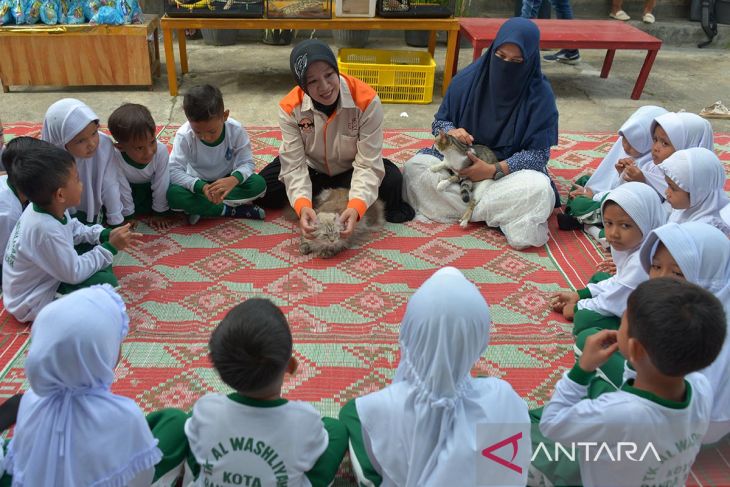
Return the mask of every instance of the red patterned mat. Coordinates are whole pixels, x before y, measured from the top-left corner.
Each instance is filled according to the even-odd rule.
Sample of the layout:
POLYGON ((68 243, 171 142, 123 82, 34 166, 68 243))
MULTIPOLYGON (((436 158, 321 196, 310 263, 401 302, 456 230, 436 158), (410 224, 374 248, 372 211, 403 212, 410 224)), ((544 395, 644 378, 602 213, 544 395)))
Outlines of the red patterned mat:
MULTIPOLYGON (((551 240, 542 248, 519 252, 509 248, 500 232, 472 223, 466 230, 454 225, 412 223, 401 225, 388 224, 382 233, 361 249, 347 251, 328 261, 299 255, 296 228, 278 212, 270 212, 265 221, 205 219, 195 226, 180 224, 161 234, 142 223, 143 242, 115 258, 115 268, 131 318, 131 332, 124 346, 114 391, 133 398, 147 411, 171 405, 188 410, 202 393, 226 389, 210 366, 207 356, 207 342, 210 331, 230 307, 251 296, 267 296, 284 309, 292 327, 300 371, 285 384, 286 397, 310 401, 324 414, 335 415, 345 401, 388 384, 398 362, 397 331, 408 298, 430 274, 443 265, 455 265, 477 284, 489 303, 494 321, 490 346, 473 373, 497 376, 509 381, 531 407, 543 405, 563 371, 573 363, 571 327, 560 315, 548 311, 547 294, 560 288, 582 287, 603 257, 592 241, 581 232, 557 232, 554 216, 550 222, 551 240)), ((614 134, 602 133, 562 133, 558 147, 552 151, 550 169, 564 195, 570 180, 590 166, 595 167, 616 138, 614 134)), ((29 329, 0 308, 0 398, 27 387, 23 373, 23 359, 28 343, 29 329)), ((730 485, 730 442, 705 451, 692 472, 692 485, 730 485)), ((400 164, 433 141, 428 130, 387 130, 383 155, 400 164)), ((274 158, 281 140, 278 128, 249 128, 258 170, 274 158)), ((6 136, 39 135, 38 123, 5 124, 6 136)), ((717 151, 724 161, 730 161, 730 135, 717 135, 717 151)), ((169 144, 177 127, 161 128, 160 139, 169 144)))

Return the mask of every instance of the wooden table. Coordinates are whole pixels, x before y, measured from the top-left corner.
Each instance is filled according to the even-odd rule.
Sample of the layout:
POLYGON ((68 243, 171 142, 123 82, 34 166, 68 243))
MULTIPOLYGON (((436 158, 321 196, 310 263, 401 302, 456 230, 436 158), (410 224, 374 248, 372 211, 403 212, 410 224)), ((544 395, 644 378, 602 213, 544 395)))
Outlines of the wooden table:
MULTIPOLYGON (((632 99, 639 100, 658 52, 662 45, 662 41, 622 21, 610 20, 580 20, 534 19, 540 30, 540 48, 593 49, 606 49, 607 53, 602 67, 601 78, 607 78, 617 49, 648 50, 631 95, 632 99)), ((507 19, 460 18, 461 33, 473 44, 473 60, 479 59, 483 49, 491 45, 500 27, 507 19)), ((456 53, 458 58, 458 46, 456 53)))
POLYGON ((460 25, 458 18, 420 19, 367 18, 351 17, 334 17, 330 19, 216 18, 169 17, 165 15, 161 20, 170 94, 175 97, 178 93, 177 74, 173 43, 173 31, 177 32, 181 71, 183 75, 189 71, 186 47, 185 29, 238 29, 247 30, 269 29, 330 30, 426 30, 430 32, 428 49, 432 57, 435 50, 437 30, 448 32, 446 57, 442 90, 444 94, 454 74, 460 25))
POLYGON ((107 85, 125 86, 136 85, 153 87, 153 75, 160 77, 160 65, 158 31, 160 24, 158 15, 145 15, 143 24, 117 25, 55 25, 5 26, 0 28, 0 81, 3 91, 7 93, 12 85, 32 86, 37 85, 70 86, 107 85))

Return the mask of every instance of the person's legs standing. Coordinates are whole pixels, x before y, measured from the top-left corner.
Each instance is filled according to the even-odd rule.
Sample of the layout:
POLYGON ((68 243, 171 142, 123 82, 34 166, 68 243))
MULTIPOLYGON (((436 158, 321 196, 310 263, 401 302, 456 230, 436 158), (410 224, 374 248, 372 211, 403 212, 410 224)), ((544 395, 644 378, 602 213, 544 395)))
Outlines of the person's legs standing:
MULTIPOLYGON (((579 49, 562 49, 556 53, 544 56, 544 60, 549 62, 556 61, 571 64, 577 63, 580 59, 579 49)), ((570 0, 550 0, 554 10, 558 19, 564 19, 566 20, 573 19, 573 12, 570 4, 570 0)))

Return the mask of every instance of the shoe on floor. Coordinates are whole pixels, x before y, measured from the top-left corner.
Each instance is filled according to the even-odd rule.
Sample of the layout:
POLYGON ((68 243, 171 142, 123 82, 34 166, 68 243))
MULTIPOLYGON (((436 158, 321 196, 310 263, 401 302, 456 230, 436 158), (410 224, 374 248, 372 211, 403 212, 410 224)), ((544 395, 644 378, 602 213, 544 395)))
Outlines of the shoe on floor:
POLYGON ((617 20, 626 21, 630 20, 630 16, 623 10, 619 10, 618 12, 614 13, 609 13, 609 16, 617 20))
POLYGON ((567 64, 577 64, 580 60, 580 54, 578 50, 574 49, 562 49, 556 53, 544 56, 543 59, 548 62, 555 62, 555 61, 567 64))
POLYGON ((198 223, 201 217, 200 215, 194 214, 189 214, 188 217, 188 222, 190 225, 194 225, 198 223))
POLYGON ((245 218, 259 220, 264 220, 265 216, 265 211, 258 206, 251 204, 244 204, 234 207, 225 205, 224 216, 235 218, 245 218))
POLYGON ((647 13, 643 15, 642 20, 645 23, 649 24, 653 24, 655 21, 655 16, 651 13, 647 13))

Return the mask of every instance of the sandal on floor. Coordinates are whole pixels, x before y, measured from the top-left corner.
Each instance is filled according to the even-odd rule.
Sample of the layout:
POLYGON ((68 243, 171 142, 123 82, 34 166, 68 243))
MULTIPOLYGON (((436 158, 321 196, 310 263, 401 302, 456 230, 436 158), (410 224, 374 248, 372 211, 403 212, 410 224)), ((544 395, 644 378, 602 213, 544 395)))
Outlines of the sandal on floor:
POLYGON ((623 10, 619 10, 618 12, 614 13, 609 13, 609 16, 617 20, 626 21, 630 20, 630 16, 623 10))
POLYGON ((649 24, 653 24, 655 21, 656 20, 654 15, 651 13, 647 13, 643 15, 642 20, 645 23, 649 24))
POLYGON ((699 115, 705 118, 730 119, 730 110, 719 100, 713 104, 702 109, 699 115))

